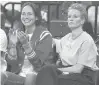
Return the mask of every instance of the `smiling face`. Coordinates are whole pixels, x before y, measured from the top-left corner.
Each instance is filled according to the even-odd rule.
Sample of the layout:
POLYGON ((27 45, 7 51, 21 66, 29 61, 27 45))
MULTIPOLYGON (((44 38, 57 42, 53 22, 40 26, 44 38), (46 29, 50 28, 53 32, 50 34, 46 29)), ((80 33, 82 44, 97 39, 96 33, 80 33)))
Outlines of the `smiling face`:
POLYGON ((84 20, 81 15, 81 12, 75 9, 69 9, 68 12, 68 25, 71 29, 72 30, 76 29, 77 28, 78 28, 84 24, 84 20))
POLYGON ((21 19, 22 23, 26 26, 29 26, 35 23, 35 14, 32 8, 33 7, 26 5, 28 6, 25 6, 22 10, 21 15, 21 19))

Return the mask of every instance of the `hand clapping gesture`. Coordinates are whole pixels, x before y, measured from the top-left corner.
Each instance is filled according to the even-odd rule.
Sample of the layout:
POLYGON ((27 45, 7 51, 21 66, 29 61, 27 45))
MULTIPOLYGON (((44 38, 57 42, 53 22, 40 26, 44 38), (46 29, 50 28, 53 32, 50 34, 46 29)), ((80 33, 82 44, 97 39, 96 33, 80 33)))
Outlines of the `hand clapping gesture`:
POLYGON ((11 29, 9 31, 9 39, 8 52, 9 55, 8 56, 12 59, 16 59, 17 57, 17 52, 16 48, 17 38, 15 30, 11 29))
POLYGON ((9 32, 9 42, 12 42, 10 43, 16 44, 17 42, 17 38, 16 31, 15 31, 12 29, 10 29, 9 32))
POLYGON ((17 33, 17 36, 20 42, 21 43, 24 50, 26 54, 29 54, 32 50, 31 46, 29 42, 29 38, 27 34, 22 31, 21 31, 17 33))
POLYGON ((18 32, 17 36, 21 44, 23 45, 28 43, 28 39, 29 39, 28 35, 22 31, 18 32))

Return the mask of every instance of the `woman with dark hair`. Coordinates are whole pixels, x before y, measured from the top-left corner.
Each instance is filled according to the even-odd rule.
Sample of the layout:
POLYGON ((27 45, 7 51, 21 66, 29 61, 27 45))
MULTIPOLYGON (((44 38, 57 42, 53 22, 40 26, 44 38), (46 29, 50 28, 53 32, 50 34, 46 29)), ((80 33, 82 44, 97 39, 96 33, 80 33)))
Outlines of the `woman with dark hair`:
POLYGON ((87 32, 83 31, 83 25, 86 20, 87 20, 87 16, 85 8, 82 4, 77 3, 73 3, 68 9, 68 25, 71 30, 71 33, 68 34, 61 39, 60 40, 54 39, 54 41, 56 44, 56 49, 59 54, 61 64, 54 66, 56 65, 52 65, 46 66, 40 70, 40 71, 37 76, 36 81, 36 85, 94 85, 94 75, 96 70, 99 70, 99 69, 96 64, 97 54, 97 48, 95 44, 93 39, 92 38, 87 32))
MULTIPOLYGON (((35 4, 28 2, 26 4, 25 2, 22 6, 21 15, 21 20, 25 27, 25 33, 22 31, 18 32, 18 38, 21 44, 22 44, 22 49, 23 47, 26 56, 26 60, 27 58, 31 64, 33 68, 33 70, 31 67, 32 70, 30 74, 29 74, 30 76, 27 75, 27 82, 31 80, 31 83, 32 81, 33 82, 31 77, 33 77, 33 75, 38 75, 37 74, 44 65, 46 65, 47 62, 46 62, 50 56, 49 56, 52 50, 52 37, 48 30, 45 28, 41 26, 41 15, 40 11, 35 4), (31 73, 32 73, 34 74, 32 75, 31 73)), ((30 84, 30 82, 28 83, 26 84, 30 84)))
MULTIPOLYGON (((31 2, 27 2, 22 5, 21 14, 21 20, 24 26, 25 30, 25 32, 23 31, 17 31, 16 35, 17 37, 17 44, 18 42, 20 46, 16 47, 18 52, 17 55, 18 56, 20 56, 22 62, 19 63, 21 64, 17 64, 20 66, 21 72, 19 72, 19 75, 17 75, 13 74, 13 75, 9 73, 10 77, 9 79, 9 75, 8 77, 8 81, 10 78, 10 81, 14 80, 13 79, 11 80, 11 77, 14 77, 15 81, 18 82, 23 82, 26 84, 24 85, 33 85, 35 80, 36 76, 40 70, 43 66, 50 63, 48 60, 50 56, 50 54, 52 51, 52 37, 48 30, 42 26, 41 25, 41 16, 39 11, 40 11, 37 7, 36 5, 31 2), (24 82, 24 78, 22 77, 25 77, 25 82, 24 82), (21 50, 20 48, 21 46, 21 50)), ((11 56, 8 58, 13 61, 14 59, 15 61, 15 57, 11 56)))
POLYGON ((26 4, 25 2, 22 6, 21 15, 21 20, 23 24, 25 27, 25 34, 23 31, 19 31, 18 34, 18 38, 20 42, 21 43, 23 48, 25 52, 25 54, 33 66, 36 72, 37 70, 37 72, 41 69, 38 67, 42 67, 44 64, 44 63, 48 57, 50 52, 51 52, 52 48, 52 37, 48 30, 45 28, 41 26, 41 16, 40 11, 35 4, 28 2, 26 4))

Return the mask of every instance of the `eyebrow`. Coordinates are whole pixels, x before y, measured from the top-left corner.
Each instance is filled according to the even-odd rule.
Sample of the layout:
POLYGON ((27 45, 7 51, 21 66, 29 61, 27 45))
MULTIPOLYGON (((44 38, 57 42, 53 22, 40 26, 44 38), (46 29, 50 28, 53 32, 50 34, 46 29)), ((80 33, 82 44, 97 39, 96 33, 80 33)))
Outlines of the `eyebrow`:
POLYGON ((32 12, 28 12, 28 14, 32 14, 32 12))
MULTIPOLYGON (((27 12, 27 14, 33 14, 32 13, 32 12, 27 12)), ((22 14, 26 14, 25 12, 22 12, 22 14)))

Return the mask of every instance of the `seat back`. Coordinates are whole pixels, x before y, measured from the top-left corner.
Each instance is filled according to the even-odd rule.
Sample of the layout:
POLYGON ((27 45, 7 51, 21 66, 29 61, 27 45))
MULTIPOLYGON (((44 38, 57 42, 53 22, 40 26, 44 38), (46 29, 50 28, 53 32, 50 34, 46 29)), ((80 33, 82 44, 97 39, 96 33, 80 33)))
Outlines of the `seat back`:
POLYGON ((96 78, 95 85, 99 85, 99 71, 97 71, 96 76, 96 78))
POLYGON ((22 77, 13 73, 9 72, 7 72, 7 76, 8 76, 7 80, 4 85, 24 85, 25 79, 25 77, 22 77))

